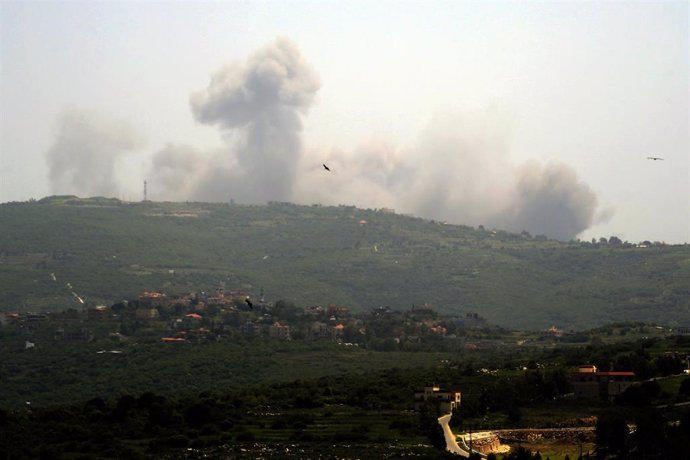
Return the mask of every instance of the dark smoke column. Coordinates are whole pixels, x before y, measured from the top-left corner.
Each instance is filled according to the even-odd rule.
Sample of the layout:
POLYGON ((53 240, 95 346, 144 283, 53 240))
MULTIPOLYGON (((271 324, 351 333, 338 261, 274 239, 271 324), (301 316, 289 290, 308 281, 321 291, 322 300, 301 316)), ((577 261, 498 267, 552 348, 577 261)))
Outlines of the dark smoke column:
POLYGON ((246 63, 227 66, 214 74, 206 90, 193 94, 189 100, 195 117, 200 123, 217 125, 228 130, 243 129, 242 140, 235 153, 237 161, 235 168, 226 174, 216 174, 215 181, 227 181, 227 184, 206 184, 216 189, 227 187, 228 195, 245 202, 258 202, 291 199, 296 168, 302 149, 300 135, 302 124, 300 116, 307 112, 320 86, 318 77, 292 42, 286 39, 278 39, 272 44, 257 51, 246 63))

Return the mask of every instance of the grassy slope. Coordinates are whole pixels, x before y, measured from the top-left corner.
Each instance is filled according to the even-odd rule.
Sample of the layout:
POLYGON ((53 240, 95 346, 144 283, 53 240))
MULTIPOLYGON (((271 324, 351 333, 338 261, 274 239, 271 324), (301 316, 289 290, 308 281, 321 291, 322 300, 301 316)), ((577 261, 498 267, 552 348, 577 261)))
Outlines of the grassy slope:
POLYGON ((177 344, 155 343, 124 346, 101 341, 97 343, 71 344, 54 343, 31 352, 0 353, 3 359, 0 368, 0 407, 21 405, 26 399, 40 405, 69 401, 81 401, 100 396, 114 398, 124 394, 138 395, 150 390, 162 394, 196 394, 207 390, 222 391, 259 383, 287 382, 337 375, 355 376, 376 370, 395 367, 403 369, 439 366, 442 360, 452 358, 450 353, 424 353, 378 352, 355 348, 346 348, 331 342, 303 342, 287 343, 259 341, 248 343, 223 342, 202 344, 177 344), (123 350, 122 354, 97 354, 98 350, 114 348, 123 350))
POLYGON ((496 233, 349 207, 312 207, 283 204, 260 206, 190 203, 141 203, 124 205, 113 201, 84 200, 74 203, 54 197, 42 203, 0 204, 0 310, 58 310, 79 306, 65 283, 94 305, 132 297, 142 290, 162 290, 170 293, 213 288, 223 281, 227 288, 242 288, 257 296, 262 288, 268 300, 289 299, 300 305, 336 303, 358 310, 385 304, 402 310, 426 301, 444 313, 478 312, 494 323, 515 328, 542 328, 553 324, 568 329, 586 328, 613 321, 634 320, 681 325, 690 316, 690 250, 686 245, 643 248, 586 247, 552 241, 538 241, 503 232, 496 233))

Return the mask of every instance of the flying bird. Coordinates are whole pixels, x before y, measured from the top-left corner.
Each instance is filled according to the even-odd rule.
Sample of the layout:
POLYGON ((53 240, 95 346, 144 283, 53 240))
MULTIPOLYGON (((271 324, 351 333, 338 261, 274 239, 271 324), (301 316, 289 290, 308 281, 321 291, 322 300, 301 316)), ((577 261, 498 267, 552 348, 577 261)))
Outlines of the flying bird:
POLYGON ((647 159, 656 161, 659 160, 664 160, 663 158, 659 157, 647 157, 647 159))
POLYGON ((245 303, 252 309, 253 309, 253 304, 250 299, 248 295, 245 299, 245 303))
POLYGON ((322 164, 324 169, 328 171, 332 171, 331 170, 325 163, 323 164, 322 164))

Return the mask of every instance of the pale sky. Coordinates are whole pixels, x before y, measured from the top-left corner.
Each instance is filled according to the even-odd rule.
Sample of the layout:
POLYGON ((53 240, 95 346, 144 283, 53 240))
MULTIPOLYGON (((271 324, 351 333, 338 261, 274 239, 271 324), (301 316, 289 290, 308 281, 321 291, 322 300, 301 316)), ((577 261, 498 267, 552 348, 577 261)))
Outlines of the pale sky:
MULTIPOLYGON (((0 1, 0 202, 28 200, 54 194, 97 195, 106 181, 113 197, 141 200, 144 178, 149 181, 149 198, 156 200, 225 195, 224 181, 245 184, 238 168, 259 183, 256 173, 268 163, 243 163, 241 152, 259 145, 272 151, 260 138, 270 131, 254 119, 246 125, 229 124, 234 105, 215 118, 207 114, 218 93, 210 87, 213 74, 236 83, 269 58, 298 68, 300 76, 286 76, 299 101, 289 106, 290 131, 271 140, 295 144, 279 164, 293 178, 277 189, 288 196, 256 195, 256 199, 382 207, 460 224, 501 223, 540 234, 540 223, 530 227, 530 219, 576 219, 569 231, 584 239, 614 236, 630 241, 690 242, 690 10, 688 2, 254 1, 233 2, 161 1, 0 1), (534 211, 544 200, 533 195, 558 194, 567 189, 553 207, 576 200, 567 216, 534 211), (156 175, 155 169, 174 162, 198 173, 194 183, 184 184, 184 174, 156 175), (198 184, 214 176, 214 191, 202 190, 198 184), (322 176, 321 162, 332 164, 334 175, 322 176), (224 171, 212 176, 208 164, 218 165, 224 171), (71 154, 76 145, 86 145, 84 152, 71 154), (237 144, 244 135, 254 140, 237 144), (107 144, 94 159, 90 154, 107 144)), ((265 181, 275 182, 282 172, 278 167, 265 181)), ((228 196, 240 196, 229 186, 228 196)), ((544 232, 558 232, 546 224, 544 232)))

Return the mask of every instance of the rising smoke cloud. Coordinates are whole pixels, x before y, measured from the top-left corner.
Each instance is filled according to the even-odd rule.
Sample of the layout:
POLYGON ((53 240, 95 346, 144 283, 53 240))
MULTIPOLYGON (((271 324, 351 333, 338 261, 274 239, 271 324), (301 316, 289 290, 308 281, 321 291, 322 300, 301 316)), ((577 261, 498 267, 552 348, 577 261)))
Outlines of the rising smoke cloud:
POLYGON ((294 182, 297 176, 297 166, 303 150, 300 134, 302 129, 301 117, 308 111, 320 86, 317 74, 308 64, 294 43, 286 39, 279 39, 254 53, 245 63, 232 63, 214 73, 207 88, 190 95, 190 107, 197 121, 203 124, 218 126, 227 136, 225 146, 218 151, 205 154, 187 146, 168 145, 154 155, 150 177, 161 180, 157 185, 167 197, 209 201, 226 201, 232 199, 245 203, 260 203, 272 200, 286 201, 292 198, 294 182))
POLYGON ((141 135, 128 123, 112 119, 91 111, 71 109, 62 113, 58 119, 56 140, 47 152, 47 160, 49 168, 49 180, 53 193, 88 195, 117 196, 119 192, 116 177, 116 163, 119 158, 143 144, 141 135))
POLYGON ((307 112, 320 86, 318 76, 305 60, 294 43, 286 39, 278 39, 273 43, 259 50, 243 64, 236 63, 225 67, 214 74, 206 90, 191 94, 190 103, 193 114, 200 123, 219 126, 222 130, 239 132, 240 138, 237 144, 214 156, 215 166, 199 176, 193 195, 197 199, 234 198, 244 202, 264 202, 268 200, 291 200, 298 162, 302 153, 302 144, 300 134, 302 127, 301 116, 307 112))

